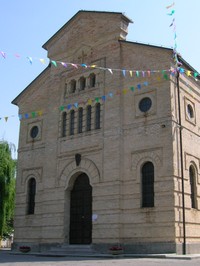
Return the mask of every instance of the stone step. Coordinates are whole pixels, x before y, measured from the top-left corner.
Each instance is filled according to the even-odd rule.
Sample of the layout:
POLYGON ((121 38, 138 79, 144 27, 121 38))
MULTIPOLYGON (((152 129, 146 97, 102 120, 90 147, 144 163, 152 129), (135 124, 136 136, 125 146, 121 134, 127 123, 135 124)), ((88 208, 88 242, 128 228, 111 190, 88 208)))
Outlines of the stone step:
POLYGON ((67 245, 65 244, 59 247, 57 247, 51 248, 49 252, 58 254, 58 253, 62 254, 60 253, 67 254, 94 254, 96 253, 92 248, 90 245, 67 245))

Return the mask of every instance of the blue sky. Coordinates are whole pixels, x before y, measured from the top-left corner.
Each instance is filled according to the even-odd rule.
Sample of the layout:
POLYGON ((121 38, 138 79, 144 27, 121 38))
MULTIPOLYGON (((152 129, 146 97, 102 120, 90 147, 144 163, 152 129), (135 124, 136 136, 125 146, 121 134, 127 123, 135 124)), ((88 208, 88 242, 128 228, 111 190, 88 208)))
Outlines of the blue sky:
POLYGON ((129 26, 129 33, 126 40, 141 42, 169 47, 174 47, 174 28, 169 26, 175 17, 177 40, 177 50, 187 62, 200 72, 200 36, 199 32, 200 20, 199 12, 200 8, 200 0, 194 0, 187 1, 181 0, 79 0, 34 0, 30 1, 24 0, 0 0, 1 5, 0 26, 1 24, 0 47, 0 52, 5 52, 6 59, 0 53, 0 88, 1 92, 0 103, 0 140, 5 140, 18 146, 19 127, 18 108, 10 103, 46 66, 41 64, 38 58, 46 58, 47 53, 41 46, 68 21, 74 14, 80 10, 110 11, 117 12, 122 12, 135 22, 129 26), (29 56, 33 58, 33 65, 30 64, 27 59, 29 56), (173 2, 176 2, 173 8, 167 9, 173 2), (168 15, 173 9, 175 12, 173 16, 168 15), (14 55, 20 55, 19 59, 14 55), (7 123, 4 117, 8 117, 7 123))

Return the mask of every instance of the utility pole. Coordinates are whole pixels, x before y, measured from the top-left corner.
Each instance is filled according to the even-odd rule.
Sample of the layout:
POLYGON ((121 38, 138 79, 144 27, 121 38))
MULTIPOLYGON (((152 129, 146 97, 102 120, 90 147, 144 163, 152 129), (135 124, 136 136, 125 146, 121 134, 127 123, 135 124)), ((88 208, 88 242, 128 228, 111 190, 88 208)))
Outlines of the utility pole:
POLYGON ((179 129, 180 147, 180 159, 181 177, 182 197, 182 215, 183 233, 183 245, 182 249, 184 256, 186 253, 186 231, 185 214, 185 196, 184 179, 184 173, 183 158, 183 154, 182 137, 182 129, 181 112, 180 95, 179 75, 179 70, 180 69, 176 68, 176 81, 177 85, 178 103, 178 110, 179 116, 178 120, 179 129))

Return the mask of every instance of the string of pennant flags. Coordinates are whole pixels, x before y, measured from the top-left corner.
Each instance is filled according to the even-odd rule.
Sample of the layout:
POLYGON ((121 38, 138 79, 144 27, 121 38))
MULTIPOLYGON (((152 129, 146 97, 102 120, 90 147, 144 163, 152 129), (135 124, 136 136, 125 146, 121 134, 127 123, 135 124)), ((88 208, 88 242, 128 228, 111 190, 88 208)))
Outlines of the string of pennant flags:
MULTIPOLYGON (((54 65, 52 66, 57 67, 60 65, 66 68, 71 67, 75 69, 86 68, 93 69, 97 69, 101 70, 108 71, 111 73, 109 74, 114 74, 114 72, 121 72, 124 77, 128 76, 132 77, 136 76, 137 77, 150 77, 152 73, 153 74, 155 73, 174 72, 173 68, 165 70, 144 70, 124 69, 111 68, 105 67, 101 67, 94 64, 90 65, 82 63, 82 64, 67 62, 58 61, 49 59, 49 58, 43 59, 45 58, 35 58, 28 56, 27 55, 27 59, 31 65, 33 64, 33 60, 39 60, 43 65, 49 64, 54 65)), ((197 72, 186 70, 181 67, 180 68, 181 64, 178 60, 178 54, 176 51, 177 44, 176 46, 176 43, 173 52, 174 50, 174 55, 176 63, 178 62, 179 68, 180 73, 183 74, 185 73, 187 75, 195 78, 200 77, 200 74, 197 72)), ((5 51, 0 51, 0 55, 5 59, 7 58, 7 53, 3 52, 5 51)), ((17 58, 21 58, 22 57, 18 54, 14 54, 17 58)))
MULTIPOLYGON (((183 64, 179 61, 178 56, 177 47, 178 47, 177 43, 177 39, 176 24, 175 11, 174 6, 175 8, 175 2, 172 3, 172 4, 166 7, 166 8, 171 12, 166 15, 172 16, 172 20, 169 26, 170 27, 172 27, 174 36, 174 41, 173 52, 173 56, 176 68, 177 68, 183 64)), ((196 74, 195 75, 196 77, 196 74)))
MULTIPOLYGON (((108 94, 97 97, 93 98, 95 99, 90 98, 85 101, 81 100, 77 102, 71 103, 65 105, 61 105, 60 107, 54 109, 61 111, 66 110, 64 109, 69 110, 73 108, 79 108, 79 106, 88 105, 92 105, 93 103, 97 103, 101 101, 104 102, 108 100, 113 100, 111 99, 115 96, 119 96, 122 94, 126 95, 129 92, 133 92, 136 90, 140 90, 145 87, 149 86, 149 82, 147 81, 143 81, 145 82, 139 83, 137 84, 128 88, 125 88, 116 92, 109 92, 108 94)), ((19 120, 33 118, 42 116, 44 113, 43 109, 38 111, 34 111, 30 113, 20 114, 18 116, 19 120)), ((7 122, 9 118, 13 117, 17 117, 13 115, 12 116, 0 117, 0 121, 4 121, 7 122)), ((166 80, 168 80, 168 76, 164 76, 162 77, 166 80)), ((158 77, 158 81, 160 81, 160 79, 162 78, 158 77)))

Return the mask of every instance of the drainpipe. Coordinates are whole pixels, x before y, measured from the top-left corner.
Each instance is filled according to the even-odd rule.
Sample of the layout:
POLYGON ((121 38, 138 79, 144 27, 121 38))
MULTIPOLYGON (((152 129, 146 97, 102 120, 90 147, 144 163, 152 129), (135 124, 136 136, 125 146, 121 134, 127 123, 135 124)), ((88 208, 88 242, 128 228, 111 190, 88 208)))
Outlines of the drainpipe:
POLYGON ((178 123, 179 127, 180 147, 180 159, 181 173, 182 197, 182 212, 183 230, 183 244, 182 251, 185 256, 186 252, 186 231, 185 214, 185 196, 184 181, 184 177, 183 154, 182 137, 182 131, 181 114, 180 96, 179 75, 179 71, 177 68, 177 74, 176 78, 177 84, 178 102, 178 107, 179 119, 178 123))

